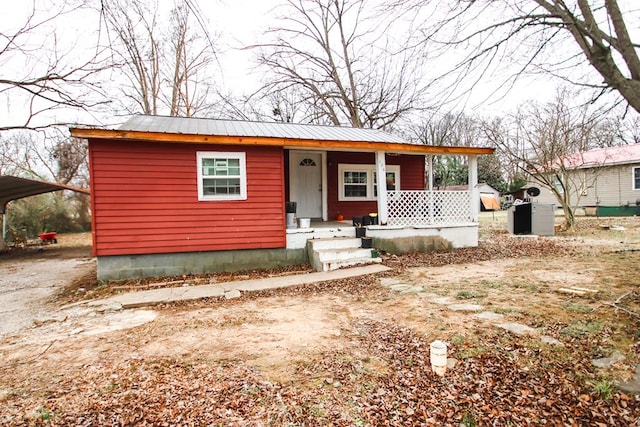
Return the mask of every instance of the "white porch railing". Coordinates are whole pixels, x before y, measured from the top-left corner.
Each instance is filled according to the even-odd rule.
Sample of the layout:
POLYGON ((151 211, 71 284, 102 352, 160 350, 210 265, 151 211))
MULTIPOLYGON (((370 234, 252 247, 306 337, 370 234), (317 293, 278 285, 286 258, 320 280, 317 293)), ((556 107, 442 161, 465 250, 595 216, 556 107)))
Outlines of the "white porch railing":
POLYGON ((470 195, 468 191, 436 191, 422 190, 420 191, 388 191, 388 225, 414 226, 447 225, 467 224, 474 221, 470 200, 470 195))

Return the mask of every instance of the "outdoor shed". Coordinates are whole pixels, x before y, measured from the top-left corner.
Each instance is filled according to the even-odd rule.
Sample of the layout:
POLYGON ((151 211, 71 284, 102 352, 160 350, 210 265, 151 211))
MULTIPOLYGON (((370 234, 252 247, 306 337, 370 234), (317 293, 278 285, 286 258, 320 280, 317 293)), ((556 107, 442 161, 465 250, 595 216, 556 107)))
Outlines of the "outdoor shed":
POLYGON ((118 129, 71 128, 72 136, 88 139, 90 159, 93 249, 98 261, 98 275, 101 280, 233 270, 305 263, 310 257, 307 241, 315 239, 353 237, 352 217, 375 214, 378 222, 369 226, 367 234, 380 246, 398 241, 397 249, 405 251, 437 247, 460 247, 477 245, 477 218, 479 196, 474 183, 469 191, 435 192, 427 183, 432 155, 456 154, 469 156, 469 182, 477 182, 477 155, 492 153, 490 148, 446 147, 410 144, 401 138, 378 130, 330 126, 151 116, 138 115, 131 118, 118 129), (310 228, 287 228, 285 205, 296 201, 296 217, 310 219, 310 228))

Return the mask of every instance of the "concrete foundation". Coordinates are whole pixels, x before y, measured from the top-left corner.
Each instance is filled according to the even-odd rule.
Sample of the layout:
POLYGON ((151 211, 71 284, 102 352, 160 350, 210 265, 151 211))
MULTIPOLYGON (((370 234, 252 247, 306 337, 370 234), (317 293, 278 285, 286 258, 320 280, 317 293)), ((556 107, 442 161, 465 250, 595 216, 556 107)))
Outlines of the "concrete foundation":
POLYGON ((111 256, 97 257, 97 275, 99 281, 113 281, 137 278, 173 276, 185 274, 199 274, 226 271, 238 271, 254 269, 264 269, 290 265, 300 265, 308 262, 306 249, 277 249, 238 250, 230 251, 202 252, 111 256))
POLYGON ((420 252, 443 251, 457 248, 468 247, 474 247, 478 245, 478 228, 477 224, 471 224, 452 227, 436 227, 432 226, 405 228, 399 227, 370 226, 367 231, 367 236, 373 237, 373 247, 395 254, 405 254, 415 252, 420 252))

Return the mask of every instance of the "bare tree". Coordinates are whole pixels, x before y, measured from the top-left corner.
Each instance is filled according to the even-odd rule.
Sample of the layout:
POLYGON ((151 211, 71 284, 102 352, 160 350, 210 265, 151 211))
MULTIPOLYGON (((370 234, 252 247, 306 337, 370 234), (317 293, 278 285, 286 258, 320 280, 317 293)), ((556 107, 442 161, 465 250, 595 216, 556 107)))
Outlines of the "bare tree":
MULTIPOLYGON (((482 129, 482 122, 477 118, 461 113, 450 112, 443 115, 432 115, 428 121, 416 127, 414 131, 415 139, 421 143, 428 145, 455 146, 487 146, 482 129)), ((468 184, 468 173, 467 156, 461 156, 447 155, 445 156, 435 156, 432 162, 434 170, 434 186, 439 187, 468 184)), ((490 185, 500 191, 505 190, 503 163, 497 155, 480 156, 478 160, 478 177, 479 181, 490 185)))
POLYGON ((215 62, 215 54, 213 42, 208 32, 204 31, 205 37, 199 36, 197 30, 203 30, 201 21, 194 14, 199 13, 192 0, 177 0, 171 12, 168 24, 164 23, 159 15, 159 6, 156 0, 101 0, 101 15, 113 37, 110 44, 116 62, 121 64, 122 75, 127 83, 122 86, 122 94, 129 102, 123 106, 128 113, 141 113, 153 115, 166 114, 173 116, 192 116, 205 111, 213 102, 212 98, 211 69, 215 62))
POLYGON ((89 44, 79 43, 70 46, 59 33, 61 23, 67 19, 74 19, 88 8, 84 1, 64 0, 50 4, 47 10, 43 11, 37 7, 36 1, 32 0, 28 7, 27 15, 22 19, 16 16, 16 20, 0 30, 0 63, 2 67, 2 75, 0 79, 0 96, 4 97, 10 113, 0 121, 0 131, 16 129, 37 129, 68 123, 55 116, 62 110, 89 111, 106 101, 98 80, 99 74, 110 68, 103 50, 93 47, 89 44))
POLYGON ((347 124, 355 127, 388 128, 420 104, 424 88, 420 83, 421 73, 417 72, 419 56, 405 50, 398 54, 391 53, 394 48, 390 37, 385 36, 385 29, 379 20, 374 23, 369 0, 286 0, 282 8, 283 16, 279 17, 280 25, 268 31, 265 36, 269 41, 250 47, 258 51, 258 62, 265 69, 268 76, 260 94, 291 93, 290 88, 296 88, 300 103, 307 105, 305 121, 338 125, 347 124))
POLYGON ((599 140, 598 133, 601 129, 600 122, 602 117, 600 112, 595 112, 584 106, 571 108, 569 101, 571 95, 561 90, 554 101, 543 105, 530 103, 511 116, 485 124, 484 131, 487 139, 496 146, 497 150, 509 160, 511 164, 520 169, 522 173, 552 192, 559 204, 563 208, 566 228, 571 228, 575 222, 574 208, 579 205, 580 198, 584 191, 594 185, 596 174, 589 175, 575 172, 584 163, 580 154, 594 147, 594 141, 599 140))
MULTIPOLYGON (((455 81, 449 83, 459 90, 462 79, 472 88, 480 81, 498 78, 503 68, 512 70, 510 75, 503 76, 505 88, 509 86, 525 72, 544 72, 582 86, 595 89, 596 97, 607 91, 616 91, 635 111, 640 112, 640 60, 638 56, 640 40, 633 40, 638 34, 633 32, 640 17, 640 11, 634 2, 621 0, 453 0, 444 7, 428 0, 415 0, 410 2, 391 2, 396 6, 424 20, 417 24, 422 28, 418 38, 428 52, 441 54, 443 59, 458 58, 453 67, 457 72, 455 81), (582 67, 586 62, 591 67, 582 67)), ((451 68, 439 75, 444 80, 451 76, 451 68)))

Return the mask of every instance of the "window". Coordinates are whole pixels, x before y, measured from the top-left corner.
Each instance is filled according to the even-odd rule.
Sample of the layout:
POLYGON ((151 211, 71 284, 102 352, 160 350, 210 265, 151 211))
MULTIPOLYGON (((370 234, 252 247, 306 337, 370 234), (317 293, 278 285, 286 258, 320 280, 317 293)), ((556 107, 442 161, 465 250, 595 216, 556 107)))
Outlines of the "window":
POLYGON ((633 190, 640 190, 640 167, 634 167, 633 170, 633 190))
POLYGON ((246 164, 245 153, 205 152, 197 152, 198 174, 198 199, 203 201, 214 200, 246 200, 246 164))
MULTIPOLYGON (((396 189, 396 172, 394 171, 387 171, 386 174, 386 187, 387 191, 395 191, 396 189)), ((373 173, 374 177, 374 197, 377 197, 377 173, 375 172, 373 173)))
POLYGON ((554 181, 553 183, 554 187, 558 194, 564 194, 564 186, 558 175, 554 175, 553 179, 554 181))
MULTIPOLYGON (((339 176, 339 201, 374 200, 377 198, 377 186, 376 165, 339 164, 338 168, 339 176)), ((386 179, 387 183, 387 189, 389 191, 398 189, 399 178, 400 174, 400 167, 396 165, 387 165, 386 179)))

